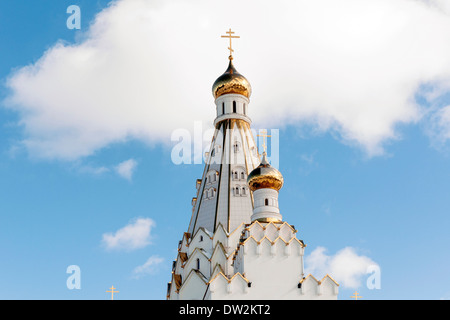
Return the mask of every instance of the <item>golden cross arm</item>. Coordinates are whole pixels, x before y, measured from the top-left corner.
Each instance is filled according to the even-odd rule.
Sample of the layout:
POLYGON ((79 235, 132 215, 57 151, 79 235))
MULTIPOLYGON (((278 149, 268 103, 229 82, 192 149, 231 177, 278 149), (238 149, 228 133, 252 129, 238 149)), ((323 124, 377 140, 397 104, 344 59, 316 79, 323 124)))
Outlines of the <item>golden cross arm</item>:
POLYGON ((355 291, 354 295, 349 298, 352 298, 356 300, 359 300, 357 299, 361 298, 363 297, 359 295, 357 291, 355 291))
POLYGON ((223 35, 220 37, 225 38, 229 38, 230 42, 228 49, 230 52, 230 60, 232 56, 232 54, 234 51, 232 48, 232 39, 235 38, 240 38, 240 36, 232 35, 236 33, 230 29, 232 28, 230 28, 229 31, 226 32, 227 35, 223 35))
POLYGON ((266 143, 266 139, 267 137, 271 137, 272 136, 267 134, 267 130, 264 129, 264 130, 259 131, 262 133, 257 135, 259 137, 263 137, 263 142, 262 146, 265 153, 266 151, 266 147, 267 147, 266 143))
POLYGON ((115 286, 110 287, 112 288, 108 288, 111 289, 106 291, 106 292, 111 293, 111 300, 113 300, 114 294, 115 293, 119 293, 119 291, 115 291, 115 289, 118 289, 113 287, 115 286))

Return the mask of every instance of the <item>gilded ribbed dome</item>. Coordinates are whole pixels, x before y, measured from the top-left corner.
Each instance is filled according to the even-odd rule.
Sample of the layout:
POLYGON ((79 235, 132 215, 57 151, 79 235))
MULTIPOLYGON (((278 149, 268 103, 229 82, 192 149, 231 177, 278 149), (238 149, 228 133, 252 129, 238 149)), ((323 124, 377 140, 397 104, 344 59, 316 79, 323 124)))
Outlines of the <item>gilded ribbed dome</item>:
POLYGON ((236 70, 232 63, 232 59, 231 57, 227 70, 213 83, 212 92, 215 99, 222 95, 231 93, 244 95, 249 99, 252 91, 251 86, 247 79, 236 70))
POLYGON ((283 185, 284 180, 282 174, 276 169, 270 166, 266 158, 266 154, 264 151, 263 158, 261 164, 250 173, 247 180, 250 189, 253 191, 264 188, 270 188, 279 191, 283 185))

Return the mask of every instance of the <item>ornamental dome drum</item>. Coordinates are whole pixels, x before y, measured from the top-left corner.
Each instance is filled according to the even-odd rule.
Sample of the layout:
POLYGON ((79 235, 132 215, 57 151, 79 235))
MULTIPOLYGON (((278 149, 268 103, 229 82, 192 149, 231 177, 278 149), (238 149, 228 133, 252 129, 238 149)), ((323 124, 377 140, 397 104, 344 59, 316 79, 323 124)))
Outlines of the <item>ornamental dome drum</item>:
POLYGON ((266 154, 264 151, 263 158, 261 164, 250 173, 247 180, 250 189, 253 191, 260 189, 267 188, 273 189, 279 191, 283 185, 284 180, 282 174, 276 169, 270 166, 266 158, 266 154))
POLYGON ((244 96, 250 99, 251 91, 252 91, 251 86, 247 79, 237 71, 234 67, 232 63, 232 58, 231 58, 227 69, 214 83, 212 88, 212 92, 215 99, 223 95, 228 94, 239 94, 244 96))

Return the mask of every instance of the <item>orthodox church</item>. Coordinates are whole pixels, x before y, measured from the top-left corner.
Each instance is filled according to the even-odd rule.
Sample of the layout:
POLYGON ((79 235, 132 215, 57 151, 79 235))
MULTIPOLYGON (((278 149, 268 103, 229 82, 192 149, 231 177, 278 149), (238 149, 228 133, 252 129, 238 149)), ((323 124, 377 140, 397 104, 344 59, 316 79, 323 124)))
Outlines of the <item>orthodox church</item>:
POLYGON ((278 196, 284 181, 282 174, 268 162, 265 148, 260 156, 250 128, 251 122, 248 112, 252 89, 248 80, 236 70, 233 64, 231 41, 233 33, 230 29, 225 37, 230 39, 230 55, 227 69, 214 83, 212 89, 217 115, 214 121, 215 130, 209 152, 206 158, 202 178, 196 180, 196 195, 192 200, 192 214, 188 229, 179 241, 177 257, 172 266, 171 280, 168 284, 167 293, 167 300, 257 300, 294 299, 302 300, 313 299, 318 300, 337 299, 339 284, 328 275, 319 280, 310 274, 305 276, 303 262, 305 243, 297 237, 297 231, 294 226, 283 220, 278 201, 278 196))

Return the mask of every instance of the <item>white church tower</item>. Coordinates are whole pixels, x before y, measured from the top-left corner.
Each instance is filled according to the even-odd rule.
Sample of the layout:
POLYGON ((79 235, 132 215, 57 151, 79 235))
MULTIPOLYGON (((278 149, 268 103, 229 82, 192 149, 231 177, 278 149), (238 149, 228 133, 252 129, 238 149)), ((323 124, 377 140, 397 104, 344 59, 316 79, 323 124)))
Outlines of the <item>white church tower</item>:
POLYGON ((192 215, 188 230, 183 236, 178 247, 178 254, 172 268, 171 280, 168 284, 167 300, 209 300, 240 299, 245 300, 268 299, 337 299, 338 285, 328 274, 321 281, 310 275, 304 275, 303 262, 305 243, 297 238, 297 230, 287 222, 283 221, 278 202, 278 194, 283 184, 283 175, 268 163, 265 149, 261 159, 250 129, 251 121, 248 114, 251 91, 250 83, 233 66, 231 39, 236 37, 230 29, 225 37, 230 38, 230 52, 228 69, 214 83, 212 88, 218 117, 214 121, 215 131, 205 165, 202 178, 196 181, 197 194, 192 200, 192 215))

